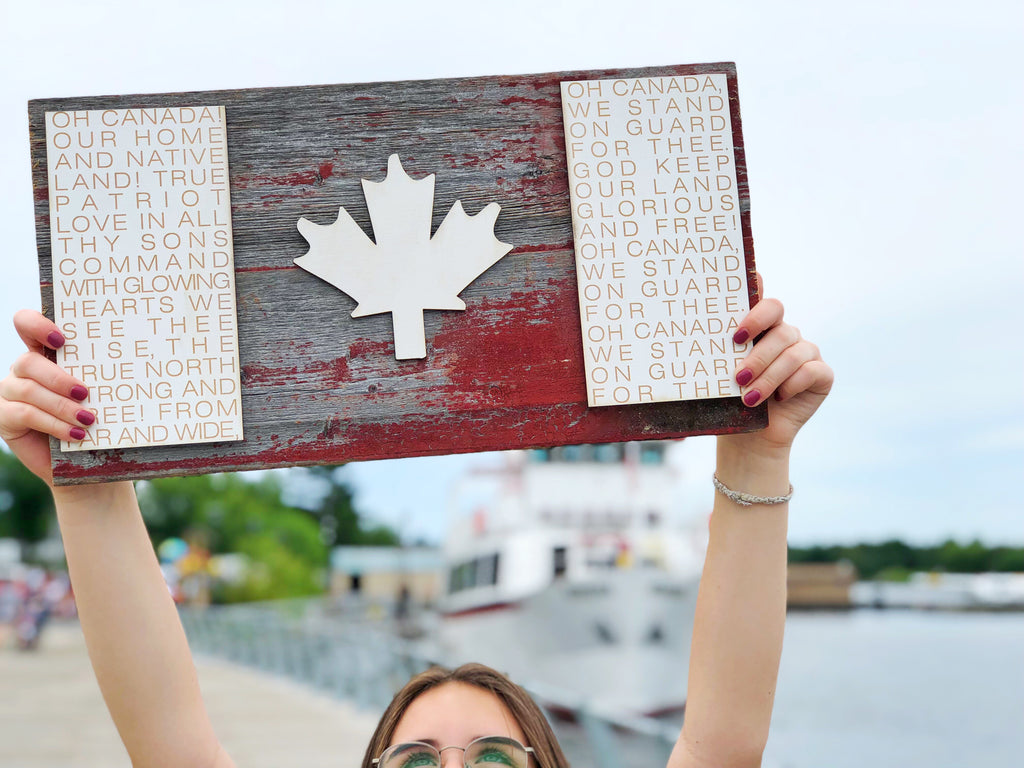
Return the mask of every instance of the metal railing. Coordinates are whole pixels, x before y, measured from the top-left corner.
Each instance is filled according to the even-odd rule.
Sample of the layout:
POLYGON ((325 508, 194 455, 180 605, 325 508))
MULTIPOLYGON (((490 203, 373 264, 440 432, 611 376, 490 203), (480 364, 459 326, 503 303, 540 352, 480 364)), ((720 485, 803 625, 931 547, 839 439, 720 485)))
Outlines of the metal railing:
MULTIPOLYGON (((273 674, 284 676, 367 710, 380 713, 407 679, 435 664, 451 666, 445 659, 424 655, 423 645, 400 638, 388 604, 349 600, 343 604, 329 599, 318 599, 180 609, 180 614, 193 650, 273 674)), ((637 717, 593 706, 578 695, 534 681, 517 680, 534 698, 548 716, 572 764, 588 764, 603 768, 664 765, 678 735, 679 727, 653 718, 637 717)), ((429 625, 432 615, 422 612, 415 619, 429 625)))

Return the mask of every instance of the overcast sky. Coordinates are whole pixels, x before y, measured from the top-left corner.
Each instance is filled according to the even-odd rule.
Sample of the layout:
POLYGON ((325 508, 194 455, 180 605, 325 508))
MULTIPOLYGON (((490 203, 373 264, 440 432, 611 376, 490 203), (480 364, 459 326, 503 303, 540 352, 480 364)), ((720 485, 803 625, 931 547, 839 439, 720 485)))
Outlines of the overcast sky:
MULTIPOLYGON (((894 536, 925 543, 952 537, 1024 544, 1024 371, 1018 307, 1024 276, 1020 221, 1024 123, 1024 7, 1018 1, 802 3, 646 1, 620 2, 308 2, 82 2, 4 3, 0 20, 0 224, 7 240, 0 294, 4 317, 18 307, 39 305, 26 112, 29 98, 356 82, 733 60, 738 69, 757 261, 769 294, 784 299, 790 319, 819 344, 838 375, 835 392, 796 444, 794 463, 793 543, 878 540, 894 536)), ((447 488, 469 463, 495 462, 494 455, 380 462, 349 467, 363 509, 415 536, 441 537, 447 488)), ((685 506, 697 515, 709 509, 712 438, 687 441, 676 457, 685 474, 685 506)), ((0 329, 0 362, 5 368, 20 347, 7 321, 0 329)))

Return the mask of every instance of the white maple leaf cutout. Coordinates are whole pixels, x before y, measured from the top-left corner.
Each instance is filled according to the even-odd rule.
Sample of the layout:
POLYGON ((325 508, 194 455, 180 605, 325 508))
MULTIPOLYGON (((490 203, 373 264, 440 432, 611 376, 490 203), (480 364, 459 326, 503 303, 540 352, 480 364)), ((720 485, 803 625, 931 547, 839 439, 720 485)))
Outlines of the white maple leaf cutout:
POLYGON ((415 181, 406 174, 396 153, 389 157, 387 174, 383 182, 361 181, 376 242, 371 241, 342 206, 335 223, 321 226, 302 217, 296 224, 311 249, 293 263, 337 287, 358 302, 352 318, 391 312, 397 359, 426 358, 423 310, 466 310, 466 305, 457 295, 471 282, 510 251, 514 246, 498 241, 492 231, 501 207, 492 202, 475 216, 467 216, 460 201, 456 201, 431 239, 430 235, 434 190, 434 174, 415 181))

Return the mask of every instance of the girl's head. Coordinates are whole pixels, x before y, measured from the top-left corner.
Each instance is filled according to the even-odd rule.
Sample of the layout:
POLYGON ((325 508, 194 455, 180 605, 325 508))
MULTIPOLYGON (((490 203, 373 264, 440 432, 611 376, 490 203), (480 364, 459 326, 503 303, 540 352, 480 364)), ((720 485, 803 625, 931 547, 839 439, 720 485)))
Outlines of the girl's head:
MULTIPOLYGON (((452 670, 434 667, 412 678, 396 695, 382 717, 364 755, 362 768, 373 768, 373 760, 394 744, 405 742, 425 742, 438 748, 452 746, 462 748, 475 739, 486 736, 510 737, 533 749, 529 768, 567 768, 568 763, 543 713, 527 693, 499 672, 480 664, 467 664, 452 670)), ((448 751, 443 753, 444 766, 462 765, 462 751, 454 750, 454 763, 448 751)))

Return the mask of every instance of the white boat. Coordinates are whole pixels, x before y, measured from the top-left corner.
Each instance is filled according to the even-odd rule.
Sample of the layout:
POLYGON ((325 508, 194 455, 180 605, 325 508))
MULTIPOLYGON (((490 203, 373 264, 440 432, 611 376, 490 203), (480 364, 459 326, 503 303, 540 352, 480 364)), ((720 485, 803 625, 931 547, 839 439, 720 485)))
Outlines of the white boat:
POLYGON ((639 715, 681 708, 685 698, 688 654, 697 584, 706 544, 706 520, 680 519, 677 473, 666 461, 667 442, 640 443, 573 446, 510 453, 502 469, 474 476, 455 493, 454 506, 472 510, 456 520, 444 547, 445 570, 439 637, 444 653, 455 662, 474 660, 499 668, 515 678, 596 706, 639 715))

